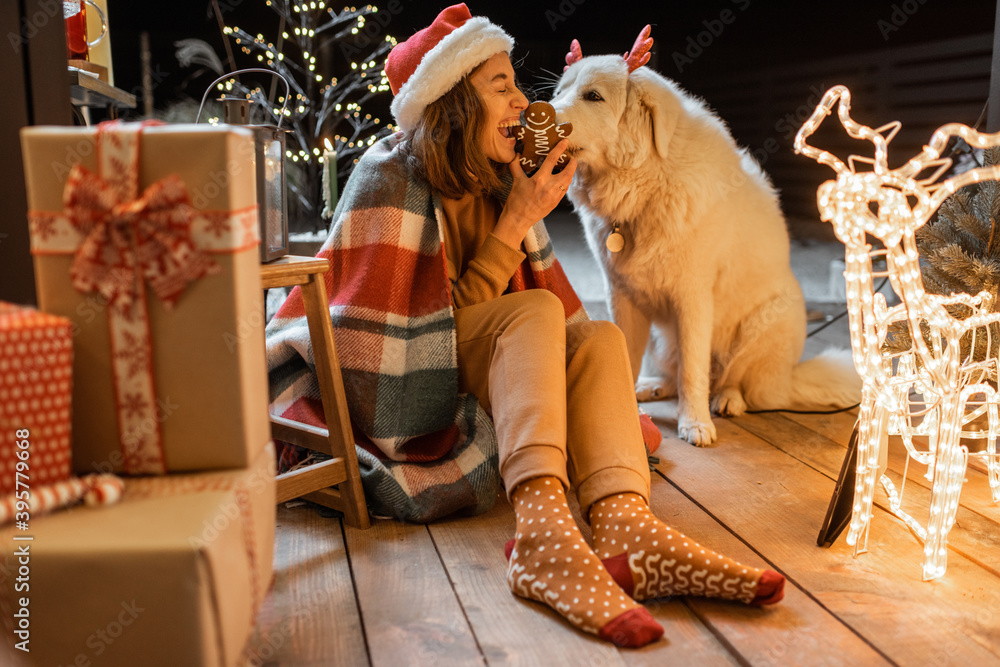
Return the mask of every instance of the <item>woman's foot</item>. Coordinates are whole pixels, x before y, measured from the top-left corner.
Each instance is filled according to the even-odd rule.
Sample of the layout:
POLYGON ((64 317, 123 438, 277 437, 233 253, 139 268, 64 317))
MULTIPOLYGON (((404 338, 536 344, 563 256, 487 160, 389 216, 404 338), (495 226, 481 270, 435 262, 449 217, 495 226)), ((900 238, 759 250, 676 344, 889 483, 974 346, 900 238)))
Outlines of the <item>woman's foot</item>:
POLYGON ((693 540, 665 525, 653 514, 642 497, 632 492, 603 498, 590 508, 590 520, 593 533, 594 549, 615 581, 636 600, 676 595, 696 595, 738 600, 756 606, 776 603, 783 598, 785 578, 776 572, 747 566, 702 546, 693 540))
POLYGON ((516 595, 546 604, 578 628, 624 647, 639 647, 661 638, 663 630, 644 607, 635 603, 615 582, 583 538, 568 507, 561 482, 551 476, 526 481, 513 490, 512 497, 517 523, 513 547, 509 549, 508 584, 516 595))

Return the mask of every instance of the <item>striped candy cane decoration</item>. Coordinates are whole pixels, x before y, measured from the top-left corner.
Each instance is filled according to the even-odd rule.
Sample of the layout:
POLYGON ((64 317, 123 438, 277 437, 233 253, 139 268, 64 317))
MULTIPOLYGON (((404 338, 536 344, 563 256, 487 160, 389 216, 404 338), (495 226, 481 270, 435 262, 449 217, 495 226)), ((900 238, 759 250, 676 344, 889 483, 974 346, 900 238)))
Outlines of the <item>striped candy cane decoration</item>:
MULTIPOLYGON (((123 491, 123 481, 114 475, 104 474, 94 474, 81 478, 75 477, 53 484, 39 487, 29 492, 27 512, 33 517, 76 504, 82 500, 88 506, 94 507, 114 504, 120 499, 123 491)), ((17 498, 15 494, 9 494, 0 500, 0 526, 13 521, 17 512, 17 498)), ((22 504, 21 511, 25 511, 22 504)))

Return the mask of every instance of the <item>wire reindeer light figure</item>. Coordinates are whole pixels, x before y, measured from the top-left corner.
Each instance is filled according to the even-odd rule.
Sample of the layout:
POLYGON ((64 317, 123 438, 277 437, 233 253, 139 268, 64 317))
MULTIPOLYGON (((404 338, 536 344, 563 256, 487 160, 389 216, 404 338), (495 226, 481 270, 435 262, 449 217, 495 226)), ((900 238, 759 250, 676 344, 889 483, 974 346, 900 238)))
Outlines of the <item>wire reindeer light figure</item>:
POLYGON ((986 439, 985 452, 975 454, 986 458, 993 502, 1000 500, 1000 467, 996 454, 996 441, 1000 428, 997 391, 998 361, 989 345, 990 325, 1000 321, 1000 313, 991 313, 992 294, 942 296, 924 291, 915 233, 951 194, 963 186, 985 180, 1000 180, 1000 165, 977 168, 941 181, 952 160, 940 157, 951 137, 959 137, 977 149, 1000 145, 1000 134, 982 134, 963 124, 951 123, 938 128, 921 152, 897 169, 889 169, 887 148, 902 126, 897 120, 873 130, 850 117, 850 90, 841 85, 830 88, 795 137, 795 151, 832 168, 838 176, 818 187, 818 203, 822 220, 831 222, 838 238, 845 244, 845 275, 853 359, 864 386, 859 418, 855 500, 847 539, 857 554, 866 551, 876 480, 881 482, 889 498, 890 509, 924 542, 923 579, 930 580, 944 575, 947 563, 947 537, 955 518, 969 454, 961 438, 986 439), (928 466, 928 479, 932 482, 930 512, 926 528, 901 508, 901 496, 887 475, 887 441, 890 434, 901 436, 910 458, 928 466), (837 116, 850 137, 873 143, 874 158, 851 155, 846 164, 833 154, 806 143, 836 106, 837 116), (882 348, 891 324, 905 321, 911 333, 912 347, 901 354, 882 348), (886 277, 902 303, 888 308, 884 295, 874 290, 874 278, 886 277), (976 337, 987 337, 987 359, 973 359, 976 337), (987 430, 963 430, 965 426, 986 416, 987 430), (928 437, 926 449, 913 442, 917 435, 928 437), (868 241, 869 234, 884 246, 877 250, 868 241), (960 319, 951 313, 958 307, 969 316, 960 319), (973 343, 963 355, 962 341, 973 343))

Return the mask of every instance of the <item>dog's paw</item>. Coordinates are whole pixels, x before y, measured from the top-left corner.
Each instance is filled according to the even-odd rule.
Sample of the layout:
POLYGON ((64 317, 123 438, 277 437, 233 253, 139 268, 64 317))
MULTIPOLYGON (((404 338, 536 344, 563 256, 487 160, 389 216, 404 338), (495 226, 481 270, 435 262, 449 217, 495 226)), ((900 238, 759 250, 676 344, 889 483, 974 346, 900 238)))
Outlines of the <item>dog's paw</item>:
POLYGON ((679 418, 677 428, 679 437, 696 446, 703 447, 714 443, 717 438, 716 428, 714 424, 711 420, 704 422, 679 418))
POLYGON ((635 386, 636 396, 637 401, 644 402, 667 399, 677 395, 676 387, 672 386, 663 379, 654 377, 640 377, 635 386))
POLYGON ((730 417, 739 417, 746 413, 747 405, 743 398, 742 394, 736 387, 726 387, 720 391, 717 395, 712 398, 711 406, 713 411, 720 415, 730 417))

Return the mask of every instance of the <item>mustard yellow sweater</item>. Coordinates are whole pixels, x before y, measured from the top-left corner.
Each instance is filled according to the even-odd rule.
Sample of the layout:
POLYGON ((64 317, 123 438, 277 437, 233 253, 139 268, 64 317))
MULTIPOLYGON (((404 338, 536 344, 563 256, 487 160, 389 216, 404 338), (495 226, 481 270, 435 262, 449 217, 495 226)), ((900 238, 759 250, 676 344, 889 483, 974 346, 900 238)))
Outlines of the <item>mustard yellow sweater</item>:
POLYGON ((501 210, 499 202, 490 195, 468 193, 460 199, 441 198, 444 214, 443 235, 448 276, 452 284, 452 304, 457 308, 478 304, 500 296, 506 290, 509 280, 526 256, 520 249, 512 248, 492 234, 501 210))

